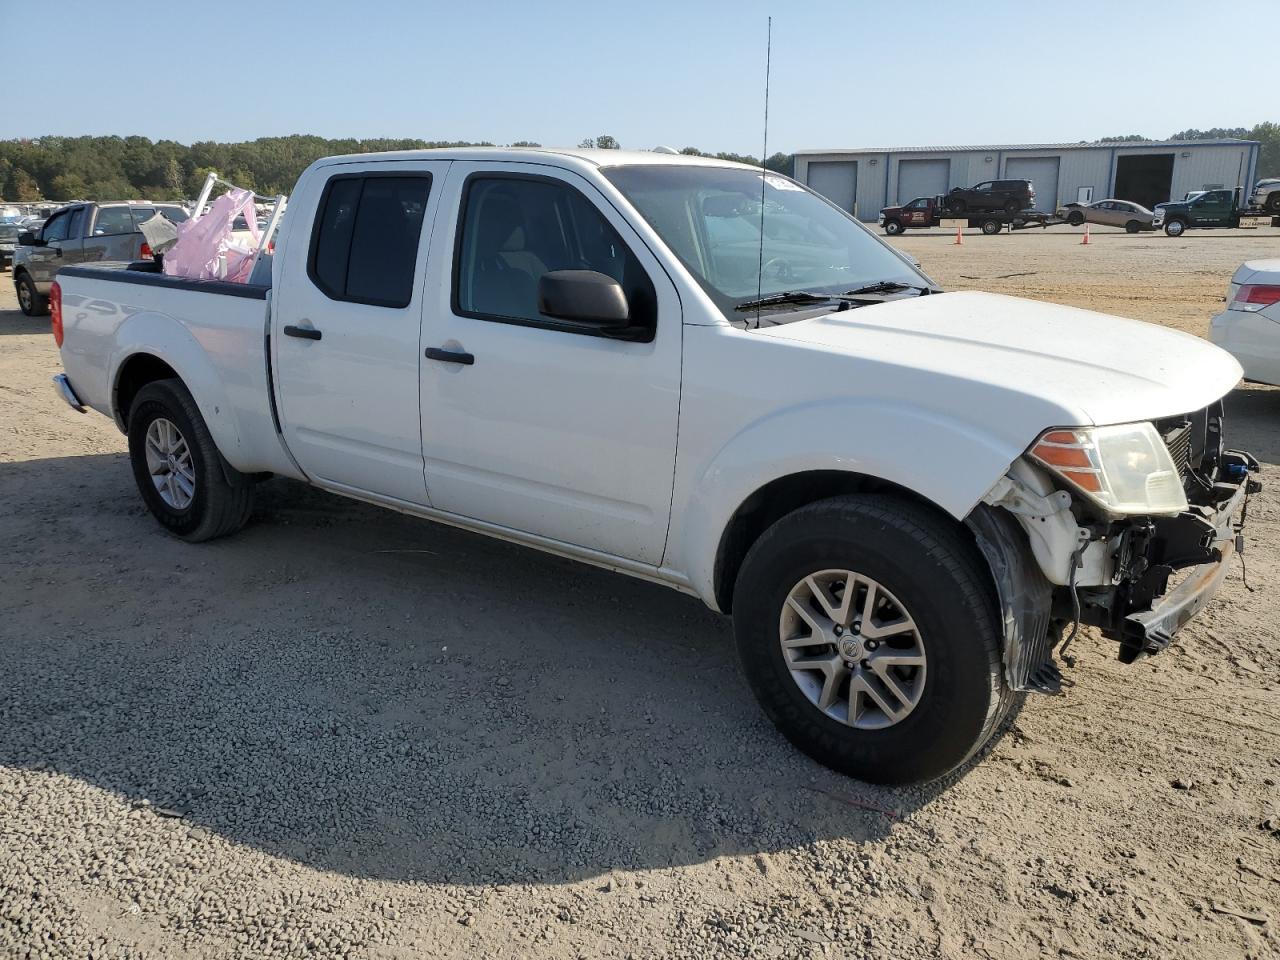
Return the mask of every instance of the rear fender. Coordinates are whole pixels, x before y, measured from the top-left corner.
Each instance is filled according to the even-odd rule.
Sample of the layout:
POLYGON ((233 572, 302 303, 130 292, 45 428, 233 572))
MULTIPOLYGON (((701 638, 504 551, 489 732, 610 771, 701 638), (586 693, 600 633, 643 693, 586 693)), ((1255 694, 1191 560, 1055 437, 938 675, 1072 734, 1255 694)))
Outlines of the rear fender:
POLYGON ((120 375, 127 361, 136 354, 148 354, 156 357, 172 368, 191 394, 220 452, 233 463, 239 461, 242 431, 222 382, 204 347, 184 325, 168 315, 152 312, 141 312, 132 315, 119 326, 109 364, 110 399, 112 414, 122 431, 128 411, 118 409, 117 392, 120 375))

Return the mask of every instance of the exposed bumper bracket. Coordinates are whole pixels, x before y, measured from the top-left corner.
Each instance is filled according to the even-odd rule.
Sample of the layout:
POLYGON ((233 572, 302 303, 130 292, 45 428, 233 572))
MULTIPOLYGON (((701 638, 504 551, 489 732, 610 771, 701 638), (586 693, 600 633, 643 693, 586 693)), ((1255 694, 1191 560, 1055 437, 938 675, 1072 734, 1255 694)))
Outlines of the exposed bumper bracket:
POLYGON ((54 376, 52 380, 58 395, 74 410, 82 413, 86 412, 86 407, 79 399, 65 374, 60 373, 54 376))

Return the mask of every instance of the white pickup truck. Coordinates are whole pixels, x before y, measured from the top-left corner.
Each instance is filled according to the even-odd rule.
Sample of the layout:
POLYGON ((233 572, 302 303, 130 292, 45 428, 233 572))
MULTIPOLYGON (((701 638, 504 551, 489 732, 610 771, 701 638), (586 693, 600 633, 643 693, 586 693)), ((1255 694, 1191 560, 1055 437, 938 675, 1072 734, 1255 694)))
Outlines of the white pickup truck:
POLYGON ((732 163, 655 153, 474 149, 336 157, 315 162, 298 180, 265 286, 174 279, 145 264, 63 268, 52 293, 53 327, 65 370, 55 381, 67 403, 107 414, 126 435, 140 495, 163 527, 192 542, 232 533, 249 519, 255 483, 272 474, 666 584, 732 616, 744 671, 764 709, 788 738, 819 761, 868 781, 907 782, 939 777, 975 754, 1028 692, 1059 689, 1055 650, 1067 628, 1097 625, 1127 662, 1155 652, 1216 592, 1239 541, 1236 525, 1258 464, 1224 445, 1222 399, 1242 374, 1232 356, 1191 335, 1076 309, 974 292, 944 293, 910 261, 830 203, 788 178, 732 163))

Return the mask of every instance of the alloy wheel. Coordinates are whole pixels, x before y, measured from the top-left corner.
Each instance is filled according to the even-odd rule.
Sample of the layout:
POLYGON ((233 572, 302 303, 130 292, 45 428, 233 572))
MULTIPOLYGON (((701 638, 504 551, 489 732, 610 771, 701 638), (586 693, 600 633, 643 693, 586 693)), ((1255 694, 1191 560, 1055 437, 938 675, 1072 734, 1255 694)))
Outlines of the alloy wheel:
POLYGON ((795 683, 815 707, 834 720, 862 730, 886 729, 902 721, 918 706, 925 688, 927 657, 919 629, 904 605, 877 581, 851 570, 831 569, 808 575, 792 587, 784 604, 779 623, 779 637, 785 662, 795 683))
POLYGON ((196 480, 191 452, 186 440, 176 426, 169 419, 157 418, 148 426, 145 443, 145 454, 148 471, 157 492, 166 505, 176 510, 184 510, 191 504, 196 488, 196 480))

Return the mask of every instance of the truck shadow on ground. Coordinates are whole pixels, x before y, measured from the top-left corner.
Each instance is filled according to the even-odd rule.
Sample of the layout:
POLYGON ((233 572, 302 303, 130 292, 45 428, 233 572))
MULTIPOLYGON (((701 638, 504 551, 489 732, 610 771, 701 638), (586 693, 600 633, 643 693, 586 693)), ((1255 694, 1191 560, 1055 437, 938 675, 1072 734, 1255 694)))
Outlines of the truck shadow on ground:
POLYGON ((0 765, 62 774, 212 833, 313 867, 363 877, 470 883, 563 882, 629 869, 664 867, 746 852, 764 855, 824 838, 876 839, 943 789, 878 789, 832 774, 796 752, 760 713, 739 673, 727 620, 664 588, 335 497, 286 480, 262 484, 253 523, 235 537, 194 547, 169 537, 143 511, 122 453, 0 464, 0 539, 3 670, 0 674, 0 765))

